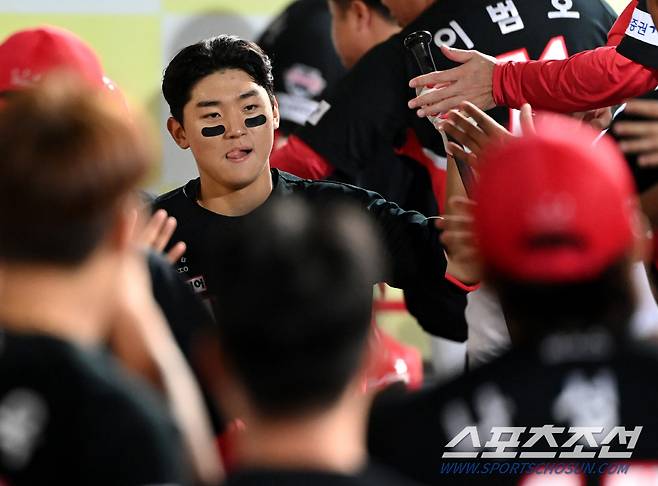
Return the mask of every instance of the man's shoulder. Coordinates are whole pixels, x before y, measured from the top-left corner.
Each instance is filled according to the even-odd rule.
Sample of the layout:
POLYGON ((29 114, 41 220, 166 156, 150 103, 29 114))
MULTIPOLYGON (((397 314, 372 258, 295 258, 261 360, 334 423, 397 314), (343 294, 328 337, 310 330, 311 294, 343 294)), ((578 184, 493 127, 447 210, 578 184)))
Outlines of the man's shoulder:
POLYGON ((302 197, 308 197, 312 199, 316 196, 324 198, 330 198, 335 197, 340 198, 344 197, 348 198, 369 199, 381 199, 380 195, 357 186, 338 181, 326 180, 319 180, 303 179, 292 174, 275 169, 278 173, 279 181, 278 188, 279 194, 295 194, 302 197))
POLYGON ((166 210, 179 205, 183 202, 187 200, 189 195, 188 192, 198 184, 198 179, 194 179, 181 186, 162 194, 155 198, 152 205, 154 209, 164 209, 166 210))

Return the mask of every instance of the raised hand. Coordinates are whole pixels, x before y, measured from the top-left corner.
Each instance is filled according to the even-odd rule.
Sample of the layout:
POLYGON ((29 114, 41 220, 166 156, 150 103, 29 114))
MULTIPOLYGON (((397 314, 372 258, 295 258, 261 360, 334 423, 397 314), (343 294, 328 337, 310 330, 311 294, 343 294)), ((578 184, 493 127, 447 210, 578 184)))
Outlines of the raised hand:
MULTIPOLYGON (((438 127, 458 143, 450 142, 446 148, 449 153, 457 158, 466 162, 476 170, 479 163, 479 158, 489 145, 502 141, 513 136, 507 129, 470 102, 463 102, 458 105, 458 109, 452 110, 438 127)), ((534 133, 534 125, 531 106, 527 104, 521 108, 521 125, 523 133, 534 133)))
MULTIPOLYGON (((163 253, 173 234, 178 223, 174 217, 169 217, 166 211, 160 209, 155 212, 141 230, 136 234, 137 243, 142 245, 159 253, 163 253)), ((164 256, 170 263, 174 264, 182 257, 186 250, 186 244, 183 242, 177 242, 164 256)))
POLYGON ((449 214, 437 219, 435 224, 438 229, 442 230, 441 241, 444 246, 448 258, 447 273, 466 284, 473 284, 481 281, 481 271, 478 251, 472 228, 473 224, 472 210, 476 203, 464 197, 454 196, 449 201, 449 214))
POLYGON ((419 117, 444 113, 456 107, 463 101, 469 101, 485 111, 496 106, 493 97, 493 73, 496 59, 473 50, 462 50, 442 46, 440 51, 451 60, 462 64, 452 69, 425 74, 412 79, 409 84, 411 88, 420 88, 431 86, 435 89, 426 92, 409 101, 409 108, 413 109, 420 108, 417 112, 419 117))
POLYGON ((636 99, 628 102, 624 111, 625 114, 635 115, 646 119, 647 120, 629 121, 621 121, 613 125, 613 129, 616 134, 623 138, 619 144, 620 148, 624 153, 633 154, 638 154, 637 161, 638 165, 647 167, 654 166, 658 166, 658 100, 648 99, 636 99))

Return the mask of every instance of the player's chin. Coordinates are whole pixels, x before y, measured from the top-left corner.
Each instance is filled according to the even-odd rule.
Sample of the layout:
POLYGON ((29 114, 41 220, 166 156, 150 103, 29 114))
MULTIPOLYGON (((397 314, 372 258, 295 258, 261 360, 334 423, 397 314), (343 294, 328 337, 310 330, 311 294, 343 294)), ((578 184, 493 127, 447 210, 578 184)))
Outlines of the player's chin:
POLYGON ((225 186, 237 191, 246 188, 255 182, 258 178, 261 172, 257 167, 252 166, 250 167, 232 167, 222 172, 222 178, 225 182, 225 186))

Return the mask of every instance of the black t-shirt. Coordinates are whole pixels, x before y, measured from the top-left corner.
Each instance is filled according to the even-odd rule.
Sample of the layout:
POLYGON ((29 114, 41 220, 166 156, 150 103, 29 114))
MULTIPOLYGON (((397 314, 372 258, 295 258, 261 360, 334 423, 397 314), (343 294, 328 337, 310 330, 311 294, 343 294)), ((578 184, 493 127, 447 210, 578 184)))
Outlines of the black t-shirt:
MULTIPOLYGON (((374 459, 418 480, 431 484, 486 484, 519 485, 519 474, 510 473, 512 465, 517 464, 517 472, 529 471, 529 464, 548 463, 574 464, 595 462, 597 466, 619 462, 658 458, 658 379, 654 371, 658 366, 656 349, 621 343, 604 334, 583 334, 576 337, 553 336, 535 350, 514 350, 495 361, 444 386, 433 387, 416 393, 376 401, 371 414, 369 433, 369 450, 374 459), (492 427, 519 427, 523 429, 517 439, 518 446, 499 451, 512 453, 512 458, 487 457, 482 454, 495 452, 497 447, 487 447, 487 442, 493 439, 492 427), (569 427, 603 427, 604 431, 593 435, 596 447, 583 449, 593 455, 589 458, 569 458, 560 454, 574 451, 577 445, 565 446, 575 434, 569 427), (631 458, 604 458, 602 445, 617 425, 629 432, 643 426, 634 449, 623 445, 614 434, 609 443, 611 453, 633 453, 631 458), (533 435, 529 428, 551 425, 565 429, 553 435, 556 447, 551 447, 546 437, 527 445, 533 435), (481 447, 473 447, 474 435, 467 435, 453 448, 445 447, 467 427, 476 427, 481 447), (493 462, 500 465, 509 460, 507 467, 498 470, 508 474, 484 474, 493 470, 493 462), (521 452, 544 452, 544 457, 520 457, 521 452), (442 457, 446 453, 475 454, 465 458, 442 457), (456 474, 460 466, 473 474, 456 474), (545 453, 558 453, 552 459, 545 453)), ((534 475, 537 479, 551 479, 550 475, 534 475)), ((503 442, 511 438, 510 432, 501 436, 503 442)), ((626 445, 633 441, 629 435, 626 445)))
POLYGON ((297 0, 285 9, 266 29, 256 43, 272 58, 274 82, 274 86, 279 105, 281 120, 280 130, 286 135, 303 125, 308 115, 313 112, 326 88, 332 86, 346 73, 336 53, 331 38, 331 17, 326 0, 297 0))
MULTIPOLYGON (((365 55, 326 98, 331 107, 314 126, 308 123, 298 134, 301 139, 354 182, 366 188, 376 190, 389 185, 387 166, 392 148, 404 144, 407 129, 412 127, 423 146, 438 154, 444 154, 441 139, 428 121, 417 117, 414 111, 408 108, 407 103, 416 93, 408 87, 409 79, 421 74, 413 58, 403 46, 403 40, 410 32, 427 29, 439 41, 460 49, 476 49, 491 55, 516 54, 515 59, 537 59, 548 56, 553 58, 597 47, 606 44, 607 34, 616 17, 604 0, 438 0, 400 33, 375 47, 365 55), (363 177, 364 171, 368 171, 368 177, 363 177)), ((456 66, 442 55, 437 45, 432 43, 433 53, 439 71, 456 66)), ((489 113, 503 123, 507 120, 509 110, 500 108, 489 113)))
MULTIPOLYGON (((347 201, 360 205, 372 216, 381 233, 389 258, 391 270, 388 275, 382 275, 382 279, 391 285, 405 290, 409 309, 413 315, 416 302, 429 292, 434 296, 433 305, 441 315, 443 319, 423 318, 429 312, 422 308, 417 312, 421 326, 430 333, 458 340, 466 340, 466 325, 463 313, 466 303, 466 296, 464 292, 445 280, 446 258, 434 225, 420 213, 402 210, 396 204, 383 200, 378 194, 343 183, 305 180, 272 168, 273 192, 262 207, 275 198, 295 195, 311 203, 319 204, 333 200, 347 201)), ((222 235, 244 222, 250 215, 239 217, 227 217, 205 209, 197 203, 201 180, 195 179, 183 186, 159 197, 154 204, 156 209, 164 209, 179 222, 171 241, 185 241, 188 249, 176 266, 179 273, 186 275, 187 283, 206 301, 216 297, 208 286, 214 280, 211 262, 216 258, 215 248, 222 235)), ((259 212, 258 207, 251 215, 259 212)))
POLYGON ((86 349, 50 336, 34 334, 20 334, 3 331, 0 335, 0 481, 9 485, 174 485, 184 483, 181 451, 178 433, 155 393, 149 391, 148 386, 129 377, 102 350, 86 349))
POLYGON ((322 471, 306 470, 251 469, 238 472, 229 476, 223 486, 262 486, 266 485, 289 486, 411 486, 419 484, 398 475, 399 474, 381 467, 371 465, 358 475, 348 475, 322 471))
POLYGON ((616 50, 625 57, 638 63, 651 68, 658 68, 658 33, 651 17, 648 11, 646 0, 639 0, 638 5, 634 11, 630 22, 626 30, 625 34, 616 50))

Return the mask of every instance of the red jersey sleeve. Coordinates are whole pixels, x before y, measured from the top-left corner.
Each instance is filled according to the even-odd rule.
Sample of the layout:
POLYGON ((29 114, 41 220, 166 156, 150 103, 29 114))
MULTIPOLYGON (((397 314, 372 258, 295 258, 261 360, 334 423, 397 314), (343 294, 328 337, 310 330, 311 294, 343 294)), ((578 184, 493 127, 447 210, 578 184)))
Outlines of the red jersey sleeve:
POLYGON ((617 46, 623 37, 632 17, 634 11, 638 4, 638 0, 632 0, 623 11, 614 24, 608 34, 607 46, 617 46))
POLYGON ((579 53, 565 60, 498 63, 494 70, 493 83, 493 94, 496 104, 516 108, 525 103, 530 103, 536 109, 568 113, 589 110, 619 104, 630 98, 646 93, 658 85, 658 71, 634 62, 619 54, 615 47, 608 46, 579 53))
POLYGON ((334 167, 299 138, 293 135, 288 138, 287 143, 272 153, 270 157, 270 166, 303 178, 317 180, 326 178, 334 171, 334 167))

